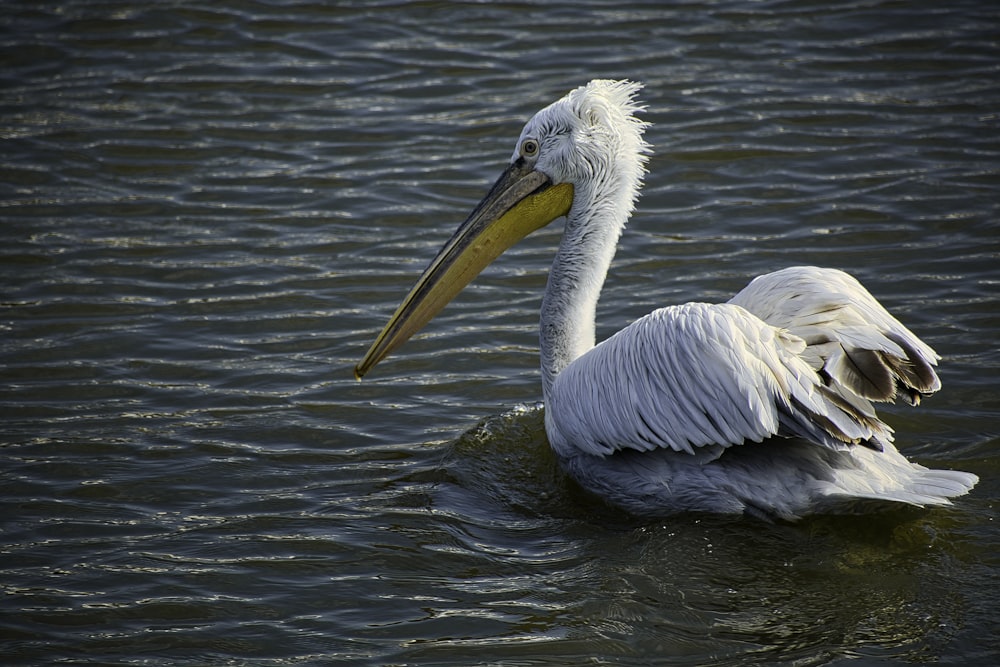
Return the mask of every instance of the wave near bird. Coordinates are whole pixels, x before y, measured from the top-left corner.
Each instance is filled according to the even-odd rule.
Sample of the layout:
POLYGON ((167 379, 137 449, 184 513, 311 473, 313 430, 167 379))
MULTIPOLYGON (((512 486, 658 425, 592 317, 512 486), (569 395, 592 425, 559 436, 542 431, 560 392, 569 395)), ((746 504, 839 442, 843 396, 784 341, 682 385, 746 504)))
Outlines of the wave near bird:
POLYGON ((595 346, 595 307, 619 238, 633 210, 649 151, 635 98, 641 85, 626 81, 593 80, 535 114, 523 128, 511 161, 492 189, 429 265, 354 371, 358 379, 426 324, 491 261, 527 234, 565 215, 565 229, 550 272, 540 314, 540 349, 546 434, 563 467, 587 490, 632 513, 654 517, 682 511, 737 513, 791 520, 816 512, 855 512, 890 501, 920 506, 949 504, 949 498, 967 493, 978 480, 972 473, 929 469, 909 461, 894 447, 892 429, 877 416, 872 403, 900 398, 914 405, 941 387, 934 369, 939 356, 884 309, 856 279, 834 268, 793 267, 758 277, 726 304, 691 303, 657 309, 595 346))

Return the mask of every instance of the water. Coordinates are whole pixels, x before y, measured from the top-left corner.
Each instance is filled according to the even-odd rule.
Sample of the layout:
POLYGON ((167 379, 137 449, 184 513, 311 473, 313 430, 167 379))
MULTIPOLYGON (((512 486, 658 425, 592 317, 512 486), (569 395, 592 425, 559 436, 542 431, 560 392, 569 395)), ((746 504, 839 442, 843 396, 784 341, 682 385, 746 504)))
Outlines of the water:
POLYGON ((0 633, 5 664, 501 665, 996 664, 1000 573, 997 498, 1000 235, 1000 14, 986 2, 458 3, 8 2, 0 14, 2 356, 0 360, 0 633), (425 331, 358 384, 349 372, 421 269, 498 174, 523 122, 536 109, 594 76, 644 80, 654 154, 644 196, 620 248, 599 311, 599 338, 659 305, 693 299, 724 300, 758 273, 793 264, 833 265, 853 272, 903 321, 943 354, 943 391, 919 409, 888 409, 901 449, 923 464, 974 471, 983 479, 973 493, 948 510, 907 510, 861 519, 816 518, 794 526, 694 515, 641 523, 586 498, 558 471, 542 432, 535 329, 538 303, 559 225, 532 236, 490 269, 425 331))

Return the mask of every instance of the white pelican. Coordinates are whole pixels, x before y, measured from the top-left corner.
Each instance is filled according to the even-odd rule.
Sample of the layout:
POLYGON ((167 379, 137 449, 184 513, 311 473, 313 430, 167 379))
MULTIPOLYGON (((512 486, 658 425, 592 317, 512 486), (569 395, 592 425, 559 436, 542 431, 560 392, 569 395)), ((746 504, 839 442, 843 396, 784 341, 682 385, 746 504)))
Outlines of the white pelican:
POLYGON ((891 401, 900 396, 912 405, 941 386, 934 369, 939 356, 885 310, 856 279, 836 269, 793 267, 758 277, 726 304, 691 303, 658 309, 595 346, 595 307, 620 235, 633 210, 649 150, 635 97, 641 85, 626 81, 594 80, 535 114, 523 128, 509 165, 490 191, 429 265, 354 371, 358 379, 426 324, 489 263, 527 234, 565 215, 565 230, 548 278, 540 316, 540 352, 547 438, 564 468, 583 488, 632 513, 656 517, 680 511, 735 513, 790 520, 816 512, 855 512, 887 501, 920 506, 949 504, 949 498, 967 493, 979 479, 971 473, 930 469, 908 461, 894 448, 891 428, 876 416, 871 401, 891 401))

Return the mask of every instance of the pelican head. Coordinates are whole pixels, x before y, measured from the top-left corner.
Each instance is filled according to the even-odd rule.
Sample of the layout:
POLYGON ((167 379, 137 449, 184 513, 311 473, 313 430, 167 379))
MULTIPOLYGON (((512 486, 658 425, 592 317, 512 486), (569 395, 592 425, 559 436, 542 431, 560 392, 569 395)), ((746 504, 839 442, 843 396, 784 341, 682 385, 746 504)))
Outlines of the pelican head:
POLYGON ((607 225, 609 220, 617 220, 616 239, 631 212, 643 176, 647 146, 641 137, 646 124, 634 115, 643 108, 633 99, 642 86, 628 81, 593 80, 535 114, 524 126, 508 165, 498 180, 425 270, 353 372, 358 380, 427 323, 491 262, 525 236, 563 216, 584 218, 607 225), (594 215, 593 202, 609 202, 621 215, 594 215))

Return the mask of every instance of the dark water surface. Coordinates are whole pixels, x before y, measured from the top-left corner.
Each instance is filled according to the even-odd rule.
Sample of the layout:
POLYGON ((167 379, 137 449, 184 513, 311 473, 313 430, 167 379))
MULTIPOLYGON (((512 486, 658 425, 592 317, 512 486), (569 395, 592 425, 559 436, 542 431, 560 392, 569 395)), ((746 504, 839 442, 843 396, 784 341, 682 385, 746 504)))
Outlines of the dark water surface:
POLYGON ((490 665, 995 664, 1000 658, 1000 535, 995 518, 1000 488, 1000 10, 991 2, 521 2, 517 3, 115 2, 6 1, 0 12, 0 331, 0 652, 3 664, 284 665, 490 665), (846 268, 942 355, 943 390, 919 409, 888 409, 901 450, 923 464, 974 471, 983 481, 953 508, 777 525, 691 515, 642 524, 586 498, 558 471, 543 434, 535 330, 540 296, 559 225, 530 237, 487 272, 426 330, 359 384, 350 371, 421 269, 498 174, 526 117, 593 76, 642 80, 654 152, 644 197, 620 248, 599 311, 599 338, 662 304, 727 298, 756 274, 796 263, 846 268))

